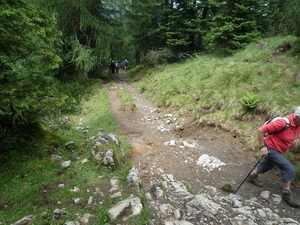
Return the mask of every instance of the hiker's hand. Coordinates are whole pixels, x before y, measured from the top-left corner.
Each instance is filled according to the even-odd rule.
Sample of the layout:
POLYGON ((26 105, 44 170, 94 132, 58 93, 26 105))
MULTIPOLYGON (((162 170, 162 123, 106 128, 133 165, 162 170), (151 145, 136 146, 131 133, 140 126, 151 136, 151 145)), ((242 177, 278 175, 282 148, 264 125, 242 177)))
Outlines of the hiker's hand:
POLYGON ((260 149, 262 153, 262 155, 267 156, 268 156, 269 151, 267 147, 265 146, 260 149))

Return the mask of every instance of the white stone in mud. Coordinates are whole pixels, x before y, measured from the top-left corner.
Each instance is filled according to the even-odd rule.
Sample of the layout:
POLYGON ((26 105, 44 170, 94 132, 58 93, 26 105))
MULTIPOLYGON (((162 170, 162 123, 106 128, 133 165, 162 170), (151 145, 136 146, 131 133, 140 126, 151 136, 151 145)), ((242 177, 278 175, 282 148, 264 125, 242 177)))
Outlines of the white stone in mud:
POLYGON ((276 194, 272 194, 273 198, 272 199, 274 203, 279 204, 280 203, 282 199, 281 195, 276 194))
POLYGON ((212 156, 206 155, 208 154, 202 154, 204 155, 200 156, 196 164, 197 165, 202 167, 208 171, 211 171, 215 169, 220 167, 221 166, 225 166, 226 164, 218 159, 212 156))
POLYGON ((270 191, 264 191, 260 193, 260 197, 262 197, 264 199, 268 199, 270 196, 270 191))

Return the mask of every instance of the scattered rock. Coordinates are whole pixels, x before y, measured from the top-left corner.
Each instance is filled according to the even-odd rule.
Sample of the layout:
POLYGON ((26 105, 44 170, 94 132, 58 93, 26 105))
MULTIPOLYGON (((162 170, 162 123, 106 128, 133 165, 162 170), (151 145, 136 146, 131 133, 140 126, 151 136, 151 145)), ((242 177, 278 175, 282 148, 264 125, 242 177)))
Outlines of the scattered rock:
POLYGON ((61 217, 68 214, 68 213, 63 210, 59 209, 55 209, 53 214, 53 218, 51 219, 56 220, 62 219, 61 218, 61 217))
POLYGON ((202 167, 206 170, 208 171, 208 172, 220 167, 220 166, 224 166, 227 165, 218 159, 212 156, 206 155, 208 154, 202 154, 204 155, 200 156, 196 164, 202 167))
POLYGON ((33 215, 29 215, 29 216, 24 217, 21 219, 17 221, 10 225, 27 225, 33 222, 36 218, 37 217, 33 215))
POLYGON ((129 174, 127 176, 127 181, 128 185, 136 188, 139 189, 141 185, 141 177, 137 168, 133 167, 129 172, 129 174))
POLYGON ((71 165, 71 160, 67 160, 69 161, 65 161, 61 163, 61 167, 64 169, 66 169, 70 167, 71 165))
POLYGON ((114 154, 112 150, 107 150, 105 154, 105 156, 103 160, 103 164, 106 166, 112 166, 114 165, 113 154, 114 154))

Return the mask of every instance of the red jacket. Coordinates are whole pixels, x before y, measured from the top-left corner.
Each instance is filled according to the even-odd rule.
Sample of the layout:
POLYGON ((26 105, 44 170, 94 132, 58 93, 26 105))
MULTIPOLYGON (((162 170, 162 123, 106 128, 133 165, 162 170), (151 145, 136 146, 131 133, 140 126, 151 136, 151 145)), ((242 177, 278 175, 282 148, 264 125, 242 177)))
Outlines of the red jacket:
MULTIPOLYGON (((265 138, 265 142, 268 147, 274 149, 283 154, 284 153, 291 147, 295 139, 296 140, 300 135, 300 126, 296 127, 293 120, 294 115, 293 113, 287 116, 286 116, 289 120, 290 121, 290 125, 288 129, 282 132, 271 134, 270 134, 265 138)), ((261 128, 264 133, 266 132, 270 133, 280 131, 286 126, 286 124, 285 120, 281 119, 279 119, 262 126, 261 128)))

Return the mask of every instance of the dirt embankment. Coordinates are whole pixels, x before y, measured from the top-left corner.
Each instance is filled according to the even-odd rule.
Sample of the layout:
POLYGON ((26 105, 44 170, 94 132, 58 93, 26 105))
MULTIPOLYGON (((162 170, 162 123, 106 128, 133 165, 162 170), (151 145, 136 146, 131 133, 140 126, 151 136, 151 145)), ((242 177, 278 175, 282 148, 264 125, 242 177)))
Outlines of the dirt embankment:
MULTIPOLYGON (((111 83, 109 87, 109 94, 112 110, 123 132, 127 137, 132 147, 131 158, 132 164, 136 166, 142 174, 143 182, 147 183, 149 176, 155 176, 158 169, 174 176, 178 180, 184 181, 190 185, 193 190, 198 191, 203 190, 205 186, 212 186, 220 189, 225 182, 230 182, 236 189, 259 160, 254 157, 252 152, 247 152, 241 141, 235 135, 216 127, 203 126, 188 118, 175 118, 171 115, 166 115, 162 112, 158 113, 155 107, 152 103, 147 100, 144 95, 130 86, 127 82, 127 78, 125 73, 122 72, 115 77, 115 82, 111 83), (210 171, 197 165, 199 157, 205 154, 216 158, 227 164, 214 170, 210 171), (121 101, 117 94, 118 89, 123 89, 130 93, 135 101, 136 111, 125 111, 121 109, 121 101), (176 125, 180 124, 180 128, 176 125)), ((271 194, 281 194, 281 178, 279 169, 274 169, 267 174, 262 175, 261 178, 265 184, 261 189, 246 181, 236 193, 248 199, 254 197, 259 198, 262 191, 270 191, 271 194)), ((277 210, 279 215, 293 218, 300 221, 300 214, 297 209, 291 208, 284 201, 277 205, 272 202, 264 201, 267 207, 277 210)), ((300 190, 294 182, 293 188, 293 192, 296 198, 300 199, 300 190)))

